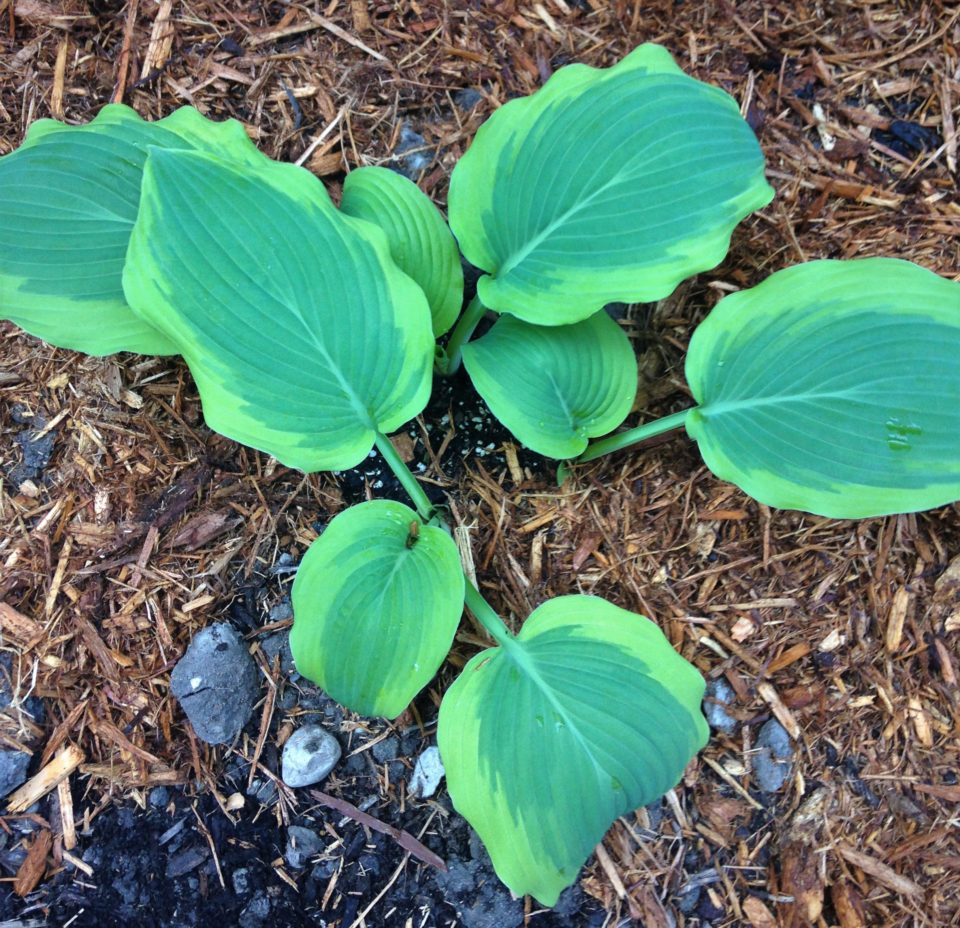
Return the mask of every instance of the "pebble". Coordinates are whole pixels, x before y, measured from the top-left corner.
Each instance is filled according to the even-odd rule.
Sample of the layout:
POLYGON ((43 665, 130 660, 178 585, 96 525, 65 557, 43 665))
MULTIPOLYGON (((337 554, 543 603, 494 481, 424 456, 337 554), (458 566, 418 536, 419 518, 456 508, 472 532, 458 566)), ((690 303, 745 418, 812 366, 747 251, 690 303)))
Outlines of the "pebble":
POLYGON ((439 749, 435 746, 431 746, 422 752, 417 759, 414 769, 408 784, 408 793, 415 797, 423 799, 433 796, 445 774, 444 766, 440 757, 439 749))
POLYGON ((273 667, 276 656, 280 656, 280 672, 285 676, 296 676, 296 671, 290 643, 289 630, 285 629, 268 636, 261 641, 261 648, 269 666, 273 667))
POLYGON ((19 751, 4 749, 0 751, 0 798, 5 797, 11 792, 25 782, 31 758, 31 755, 19 751))
POLYGON ((341 756, 341 748, 335 737, 317 724, 309 724, 300 728, 289 738, 284 746, 282 756, 282 779, 289 787, 301 787, 318 783, 324 779, 335 767, 341 756))
POLYGON ((736 698, 735 692, 725 679, 719 678, 708 682, 706 689, 703 705, 704 714, 712 729, 731 735, 737 729, 739 722, 729 714, 728 709, 734 706, 736 698))
POLYGON ((457 106, 465 110, 471 109, 484 98, 482 94, 474 88, 465 88, 458 91, 454 94, 454 101, 457 106))
POLYGON ((394 154, 394 169, 409 179, 416 181, 433 160, 433 153, 426 148, 427 144, 425 138, 414 130, 410 125, 405 123, 401 127, 400 139, 394 154))
POLYGON ((771 718, 761 728, 756 741, 757 750, 753 757, 752 765, 757 785, 763 792, 774 793, 781 788, 789 776, 794 752, 787 732, 776 719, 771 718))
POLYGON ((399 738, 395 736, 391 736, 373 745, 372 752, 377 763, 385 763, 396 759, 400 744, 399 738))
POLYGON ((171 675, 171 690, 180 703, 200 739, 211 744, 228 743, 237 737, 250 717, 259 694, 259 676, 255 663, 235 629, 227 623, 218 623, 202 630, 193 639, 171 675))
POLYGON ((285 853, 285 860, 290 867, 297 870, 302 869, 306 865, 310 858, 318 854, 323 847, 323 843, 317 833, 307 828, 300 826, 290 826, 287 830, 287 843, 285 853))

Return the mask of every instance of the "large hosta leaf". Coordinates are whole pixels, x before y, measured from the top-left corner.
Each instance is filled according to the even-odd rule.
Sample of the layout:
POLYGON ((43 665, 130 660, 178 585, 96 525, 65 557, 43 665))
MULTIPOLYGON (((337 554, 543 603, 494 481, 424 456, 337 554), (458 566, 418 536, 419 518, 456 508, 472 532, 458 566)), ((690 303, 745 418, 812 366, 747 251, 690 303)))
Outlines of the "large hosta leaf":
POLYGON ((684 75, 661 46, 643 45, 607 71, 574 64, 559 70, 534 96, 509 102, 490 117, 452 174, 449 197, 449 221, 467 259, 490 274, 479 281, 478 292, 485 306, 542 325, 566 324, 587 318, 611 300, 650 301, 666 297, 683 278, 716 265, 725 256, 733 227, 750 212, 768 203, 774 193, 764 180, 762 152, 734 100, 723 91, 684 75))
POLYGON ((393 501, 374 501, 355 506, 338 515, 309 549, 299 568, 292 593, 295 622, 289 639, 298 671, 356 713, 393 718, 400 714, 437 671, 450 648, 463 609, 464 577, 455 543, 444 529, 421 523, 414 510, 393 501))
POLYGON ((176 354, 176 345, 131 312, 123 295, 121 275, 129 238, 137 214, 143 167, 149 147, 206 150, 250 165, 265 161, 237 121, 212 122, 191 108, 182 108, 159 122, 148 123, 124 105, 107 105, 90 124, 74 128, 49 119, 33 123, 21 148, 0 160, 0 318, 10 319, 27 331, 55 345, 99 355, 125 350, 154 354, 176 354))
POLYGON ((344 183, 341 209, 349 215, 373 222, 386 233, 394 262, 422 287, 430 304, 434 334, 437 338, 451 327, 460 311, 463 294, 463 274, 457 245, 441 214, 426 195, 410 180, 386 168, 371 166, 356 169, 349 174, 344 183))
POLYGON ((902 260, 875 258, 847 262, 819 261, 780 271, 754 289, 725 297, 693 334, 686 362, 686 377, 699 406, 687 415, 686 426, 711 470, 769 506, 804 510, 835 518, 855 518, 926 509, 960 498, 960 285, 902 260))
POLYGON ((285 464, 307 470, 350 468, 360 462, 373 446, 377 430, 392 431, 421 411, 430 393, 433 343, 428 305, 420 288, 392 262, 382 231, 330 208, 320 181, 301 168, 270 162, 254 172, 201 153, 153 150, 144 173, 142 203, 124 270, 124 292, 135 311, 177 345, 194 373, 208 424, 223 434, 276 456, 285 464))
POLYGON ((552 905, 615 818, 657 798, 676 783, 690 758, 706 742, 708 731, 699 709, 704 683, 698 672, 676 653, 653 622, 590 596, 569 596, 551 600, 534 611, 510 645, 482 652, 472 659, 447 693, 440 709, 438 740, 453 803, 479 833, 502 880, 517 894, 532 894, 545 905, 552 905))
POLYGON ((619 426, 630 411, 637 390, 637 363, 628 338, 606 312, 601 311, 588 319, 570 326, 548 327, 531 325, 508 315, 502 316, 485 336, 464 346, 463 359, 473 383, 494 414, 524 444, 543 455, 559 459, 571 458, 583 452, 590 438, 606 434, 619 426))

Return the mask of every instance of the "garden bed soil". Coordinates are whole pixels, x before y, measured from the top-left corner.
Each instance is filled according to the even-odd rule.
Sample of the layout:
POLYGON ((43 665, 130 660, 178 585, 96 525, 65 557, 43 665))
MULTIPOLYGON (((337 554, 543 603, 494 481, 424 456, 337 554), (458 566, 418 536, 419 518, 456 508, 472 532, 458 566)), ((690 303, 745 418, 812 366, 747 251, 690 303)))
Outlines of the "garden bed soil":
MULTIPOLYGON (((665 800, 617 821, 555 911, 509 896, 444 791, 419 800, 406 789, 417 755, 434 741, 437 704, 457 669, 488 641, 468 617, 442 672, 395 724, 354 717, 267 659, 263 641, 290 626, 286 599, 297 559, 335 513, 362 497, 404 497, 375 458, 349 474, 304 476, 209 432, 182 362, 124 355, 99 360, 53 349, 0 323, 0 606, 4 748, 28 751, 30 784, 59 762, 70 775, 31 806, 0 817, 0 919, 11 925, 453 926, 558 928, 614 925, 893 928, 958 924, 960 901, 957 669, 960 664, 960 513, 958 507, 851 523, 770 510, 709 475, 688 439, 667 437, 581 468, 558 490, 552 465, 514 446, 461 376, 438 386, 429 414, 411 425, 397 445, 448 512, 483 590, 514 626, 548 596, 592 592, 653 618, 710 680, 712 741, 665 800), (264 678, 263 700, 237 744, 213 748, 198 741, 168 689, 171 669, 201 627, 230 621, 250 644, 264 678), (301 722, 320 719, 340 739, 345 758, 318 791, 278 785, 280 746, 301 722), (306 827, 319 843, 306 860, 287 844, 306 827)), ((732 92, 762 142, 777 199, 737 228, 727 260, 658 304, 620 309, 642 364, 634 422, 689 406, 681 359, 693 327, 721 296, 800 260, 875 255, 906 257, 950 277, 960 268, 960 208, 956 187, 960 13, 954 4, 874 2, 438 2, 220 3, 9 0, 0 3, 0 152, 10 152, 40 116, 85 123, 109 100, 123 100, 151 119, 189 102, 213 118, 237 117, 271 158, 304 162, 337 193, 346 170, 378 163, 404 168, 442 207, 450 171, 484 118, 507 99, 534 91, 556 68, 573 61, 608 66, 644 40, 665 44, 685 70, 732 92)))

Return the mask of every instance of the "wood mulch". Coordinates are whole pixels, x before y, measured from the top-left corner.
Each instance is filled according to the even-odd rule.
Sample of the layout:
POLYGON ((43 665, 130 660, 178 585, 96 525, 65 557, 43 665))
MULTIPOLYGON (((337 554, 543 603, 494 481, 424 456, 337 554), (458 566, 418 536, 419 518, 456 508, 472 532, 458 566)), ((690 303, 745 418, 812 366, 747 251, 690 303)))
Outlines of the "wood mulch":
MULTIPOLYGON (((674 904, 692 880, 723 915, 714 925, 882 927, 960 925, 960 802, 957 675, 960 659, 960 508, 918 514, 846 523, 767 509, 708 474, 688 440, 675 437, 585 466, 558 492, 548 469, 531 473, 511 446, 481 459, 439 459, 428 475, 450 492, 458 536, 491 600, 516 622, 547 597, 574 591, 597 593, 658 620, 676 646, 711 679, 724 678, 735 693, 736 735, 715 734, 654 823, 645 810, 616 822, 581 877, 584 889, 602 901, 614 925, 629 917, 651 928, 701 923, 674 904), (775 798, 758 793, 752 770, 757 729, 774 716, 796 741, 794 773, 775 798)), ((565 62, 610 65, 643 40, 667 45, 684 69, 733 93, 762 142, 777 198, 737 230, 728 260, 656 305, 629 307, 627 323, 644 372, 634 419, 668 413, 690 403, 682 375, 683 351, 695 324, 725 292, 756 283, 780 267, 810 259, 883 255, 907 258, 954 279, 960 267, 960 206, 956 177, 960 98, 960 6, 944 2, 725 2, 562 0, 220 3, 215 0, 0 0, 0 154, 13 150, 38 117, 87 122, 105 102, 123 100, 151 119, 189 103, 213 118, 237 117, 271 158, 303 162, 336 192, 346 171, 363 164, 390 164, 405 125, 421 135, 427 159, 419 183, 442 207, 450 171, 487 114, 513 96, 530 93, 565 62)), ((0 742, 40 753, 36 777, 11 799, 10 816, 24 813, 40 790, 58 796, 59 821, 44 821, 13 888, 22 893, 76 857, 77 833, 120 798, 144 805, 148 786, 178 784, 214 792, 226 752, 197 742, 168 691, 169 672, 193 634, 238 602, 263 611, 249 593, 284 553, 296 559, 344 500, 337 478, 293 472, 208 433, 187 371, 177 360, 127 356, 95 359, 52 349, 0 323, 0 625, 17 697, 44 696, 49 716, 41 727, 13 708, 0 717, 0 742), (51 462, 14 486, 8 475, 36 433, 56 435, 51 462)), ((483 643, 481 631, 465 622, 450 662, 461 665, 483 643)), ((252 740, 235 749, 250 758, 258 748, 252 740)))

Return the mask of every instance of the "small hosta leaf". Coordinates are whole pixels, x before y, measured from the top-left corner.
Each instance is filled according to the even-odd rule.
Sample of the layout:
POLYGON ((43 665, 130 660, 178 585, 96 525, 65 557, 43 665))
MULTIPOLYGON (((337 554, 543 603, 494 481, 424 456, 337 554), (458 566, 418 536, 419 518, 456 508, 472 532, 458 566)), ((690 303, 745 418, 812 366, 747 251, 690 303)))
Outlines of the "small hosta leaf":
POLYGON ((852 261, 818 261, 777 272, 756 288, 724 297, 694 333, 686 361, 686 377, 699 406, 689 412, 685 424, 711 470, 767 505, 808 511, 833 518, 857 518, 927 509, 960 499, 960 285, 903 260, 875 258, 852 261))
POLYGON ((191 108, 183 108, 156 122, 146 122, 125 105, 107 105, 90 124, 74 128, 48 119, 33 123, 21 148, 0 159, 0 316, 54 345, 100 355, 125 350, 153 354, 175 354, 178 348, 165 336, 132 313, 125 300, 121 280, 126 251, 138 208, 143 167, 150 147, 204 150, 251 165, 266 161, 237 121, 212 122, 191 108))
POLYGON ((460 311, 463 295, 463 274, 457 245, 441 214, 427 196, 412 181, 386 168, 370 166, 356 169, 349 174, 344 182, 341 209, 349 215, 372 222, 385 232, 394 262, 422 287, 430 305, 435 338, 441 336, 453 325, 460 311))
POLYGON ((660 46, 642 45, 611 69, 600 70, 577 64, 562 68, 533 96, 508 102, 490 117, 452 173, 449 196, 449 221, 466 258, 489 274, 477 283, 483 305, 539 325, 561 325, 585 319, 610 301, 653 301, 667 296, 683 278, 717 265, 726 254, 732 229, 744 216, 768 203, 774 193, 764 179, 763 153, 734 100, 721 90, 685 75, 660 46))
POLYGON ((478 654, 466 666, 441 703, 438 741, 452 801, 483 839, 499 877, 517 895, 531 894, 545 905, 553 905, 562 889, 574 881, 580 866, 616 818, 650 802, 675 785, 693 754, 707 741, 708 729, 699 708, 705 684, 696 669, 682 659, 652 622, 592 596, 567 596, 548 601, 530 614, 516 641, 478 654))
POLYGON ((525 445, 541 454, 558 459, 572 458, 583 452, 590 438, 607 434, 621 424, 630 410, 637 390, 637 363, 628 338, 604 310, 577 324, 558 327, 535 326, 508 315, 501 316, 487 334, 463 347, 463 360, 474 385, 496 417, 525 445))
POLYGON ((196 379, 208 425, 225 435, 273 455, 286 465, 306 470, 345 469, 357 465, 372 448, 377 430, 389 433, 419 413, 429 397, 434 344, 428 307, 422 290, 392 262, 382 231, 331 208, 320 181, 300 167, 269 162, 255 172, 201 153, 153 150, 144 173, 142 206, 132 237, 123 280, 126 297, 135 311, 178 346, 196 379))
POLYGON ((393 501, 372 501, 355 506, 338 515, 311 546, 299 568, 292 591, 294 622, 290 643, 298 671, 356 713, 393 718, 400 714, 435 674, 449 650, 461 616, 464 599, 464 577, 455 543, 443 529, 421 523, 414 510, 393 501))

